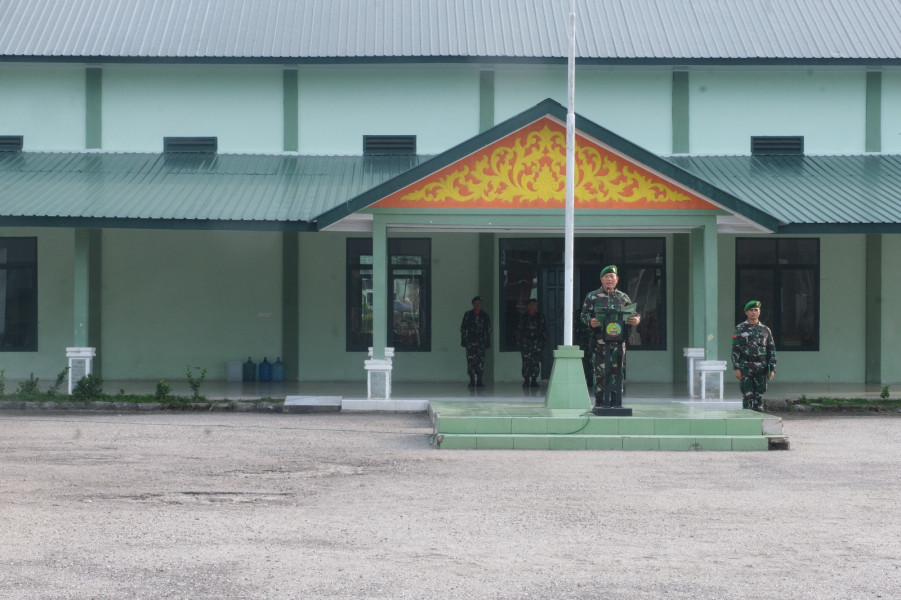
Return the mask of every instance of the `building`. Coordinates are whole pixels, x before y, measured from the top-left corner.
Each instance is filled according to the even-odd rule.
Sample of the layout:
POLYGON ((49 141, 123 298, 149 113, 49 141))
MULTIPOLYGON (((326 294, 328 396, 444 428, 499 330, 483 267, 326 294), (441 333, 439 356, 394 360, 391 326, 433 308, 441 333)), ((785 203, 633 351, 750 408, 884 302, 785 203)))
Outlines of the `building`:
MULTIPOLYGON (((208 367, 211 379, 225 379, 227 360, 282 358, 290 381, 362 380, 369 346, 379 358, 393 346, 395 381, 466 380, 458 326, 472 296, 480 293, 495 323, 489 380, 518 381, 520 360, 512 342, 512 324, 526 299, 537 296, 560 341, 563 210, 560 134, 565 119, 568 0, 228 0, 0 0, 0 366, 9 377, 52 377, 64 367, 66 346, 96 346, 98 369, 105 380, 178 378, 187 364, 208 367)), ((602 3, 579 1, 576 104, 580 167, 576 224, 577 300, 596 286, 599 267, 614 262, 644 317, 630 350, 629 375, 633 381, 664 382, 684 379, 683 347, 704 347, 709 357, 728 358, 731 330, 746 299, 759 298, 780 350, 780 381, 901 382, 900 278, 891 264, 901 250, 901 8, 891 0, 849 4, 840 0, 614 0, 602 3)))

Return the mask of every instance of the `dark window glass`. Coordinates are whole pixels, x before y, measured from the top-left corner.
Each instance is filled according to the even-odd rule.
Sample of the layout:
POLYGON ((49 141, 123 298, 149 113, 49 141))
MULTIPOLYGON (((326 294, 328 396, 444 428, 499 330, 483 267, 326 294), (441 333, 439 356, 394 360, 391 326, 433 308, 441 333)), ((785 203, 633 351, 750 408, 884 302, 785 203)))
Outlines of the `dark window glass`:
POLYGON ((736 322, 745 320, 743 305, 750 300, 762 301, 761 321, 773 331, 778 350, 804 350, 811 351, 819 349, 819 304, 818 300, 819 266, 819 239, 799 238, 774 239, 738 238, 736 242, 736 322))
MULTIPOLYGON (((396 351, 429 351, 430 344, 430 239, 397 238, 388 240, 388 304, 390 313, 388 339, 396 351)), ((347 288, 347 329, 346 346, 348 351, 366 351, 372 344, 373 334, 372 289, 372 240, 368 238, 349 238, 347 242, 348 277, 347 288)))
POLYGON ((776 260, 776 240, 772 239, 743 239, 741 244, 736 245, 736 262, 738 265, 761 264, 773 264, 776 260))
POLYGON ((0 351, 37 351, 37 238, 0 238, 0 351))
MULTIPOLYGON (((665 238, 622 238, 587 237, 576 239, 574 245, 574 261, 576 265, 574 300, 574 317, 578 316, 584 296, 600 286, 599 273, 604 266, 614 264, 618 266, 620 278, 618 287, 634 300, 642 317, 640 325, 630 330, 630 348, 641 350, 662 350, 666 348, 666 329, 665 238)), ((550 345, 563 343, 562 307, 565 293, 563 266, 563 240, 559 238, 500 239, 500 283, 501 295, 499 320, 501 351, 517 351, 514 339, 515 328, 530 298, 539 300, 539 308, 548 320, 550 345)), ((575 341, 580 337, 577 329, 573 336, 575 341)))

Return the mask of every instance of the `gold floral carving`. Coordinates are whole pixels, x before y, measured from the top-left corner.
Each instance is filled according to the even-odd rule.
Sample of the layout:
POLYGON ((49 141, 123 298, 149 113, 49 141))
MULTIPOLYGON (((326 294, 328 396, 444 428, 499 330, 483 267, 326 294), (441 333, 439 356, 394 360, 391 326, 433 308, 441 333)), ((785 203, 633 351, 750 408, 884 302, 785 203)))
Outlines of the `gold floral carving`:
MULTIPOLYGON (((554 121, 544 119, 439 171, 425 180, 407 187, 377 203, 376 206, 429 206, 445 208, 471 206, 486 208, 563 208, 565 196, 565 130, 554 121)), ((577 141, 576 160, 575 204, 577 208, 714 208, 706 202, 677 188, 663 179, 611 152, 582 138, 577 141)))

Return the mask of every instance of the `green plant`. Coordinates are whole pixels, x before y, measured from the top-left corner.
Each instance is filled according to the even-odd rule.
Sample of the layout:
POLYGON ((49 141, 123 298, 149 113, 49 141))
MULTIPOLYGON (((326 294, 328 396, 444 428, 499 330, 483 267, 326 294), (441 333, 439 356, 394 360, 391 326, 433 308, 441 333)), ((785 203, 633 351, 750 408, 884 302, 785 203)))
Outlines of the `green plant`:
POLYGON ((40 394, 39 383, 39 379, 34 377, 34 373, 31 373, 29 378, 20 382, 17 387, 17 395, 28 397, 33 397, 40 394))
POLYGON ((155 391, 154 398, 157 402, 167 402, 171 394, 171 386, 164 380, 162 379, 157 382, 155 391))
POLYGON ((58 394, 62 386, 66 381, 69 371, 68 365, 65 369, 58 374, 54 383, 48 390, 47 393, 48 396, 54 396, 58 394))
POLYGON ((94 374, 88 374, 79 380, 74 387, 72 392, 72 396, 74 400, 83 402, 97 400, 102 396, 102 380, 94 374))
POLYGON ((886 384, 882 386, 880 394, 880 398, 883 400, 887 400, 890 398, 890 394, 889 390, 890 386, 886 384))
POLYGON ((200 392, 200 388, 204 380, 207 373, 207 368, 200 369, 200 367, 191 367, 189 364, 186 369, 186 379, 192 391, 191 401, 194 402, 200 401, 204 399, 200 392), (200 370, 199 378, 194 376, 194 370, 200 370))
POLYGON ((6 391, 6 379, 5 370, 0 370, 0 396, 1 396, 5 395, 6 391))

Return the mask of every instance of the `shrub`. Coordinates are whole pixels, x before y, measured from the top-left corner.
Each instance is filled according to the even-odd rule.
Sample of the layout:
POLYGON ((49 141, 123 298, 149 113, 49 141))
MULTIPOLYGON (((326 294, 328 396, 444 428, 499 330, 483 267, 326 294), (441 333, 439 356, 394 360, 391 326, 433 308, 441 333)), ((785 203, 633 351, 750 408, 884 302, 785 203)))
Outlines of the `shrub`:
POLYGON ((102 380, 94 374, 88 374, 77 382, 73 389, 72 396, 74 400, 84 402, 96 400, 100 399, 102 395, 102 380))
POLYGON ((200 369, 200 367, 191 367, 189 364, 186 369, 186 379, 192 391, 191 402, 197 402, 204 399, 199 390, 204 380, 207 373, 207 368, 200 369), (200 374, 199 377, 194 377, 194 369, 200 370, 200 374))
POLYGON ((17 387, 16 395, 27 397, 34 397, 40 395, 39 383, 39 379, 35 378, 33 373, 31 373, 29 378, 20 382, 17 387))
POLYGON ((58 374, 54 383, 48 390, 47 393, 48 396, 54 396, 58 394, 62 386, 66 381, 69 371, 68 365, 65 369, 58 374))

